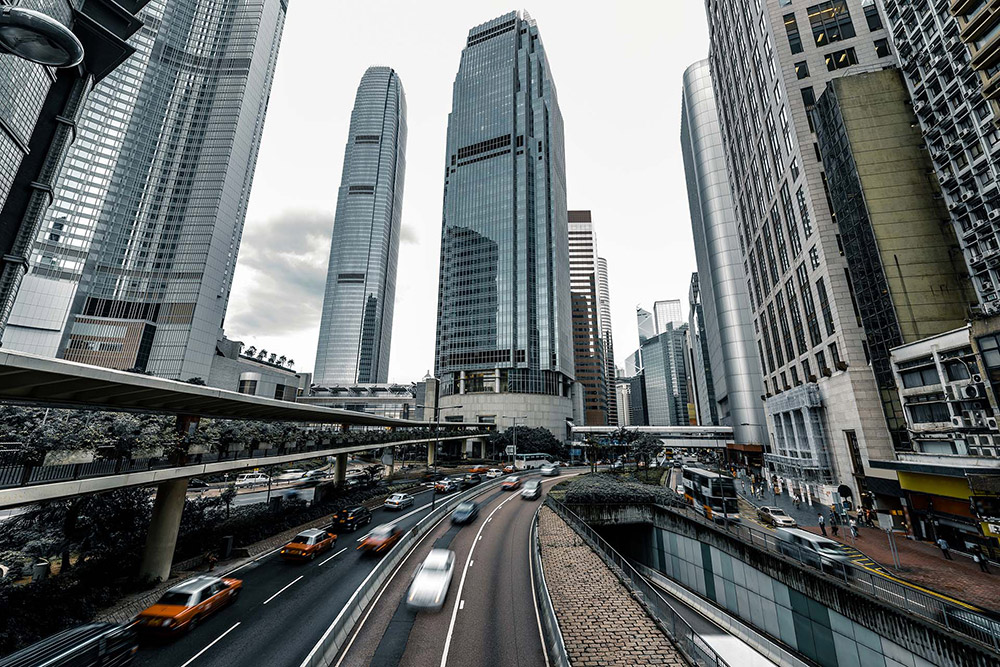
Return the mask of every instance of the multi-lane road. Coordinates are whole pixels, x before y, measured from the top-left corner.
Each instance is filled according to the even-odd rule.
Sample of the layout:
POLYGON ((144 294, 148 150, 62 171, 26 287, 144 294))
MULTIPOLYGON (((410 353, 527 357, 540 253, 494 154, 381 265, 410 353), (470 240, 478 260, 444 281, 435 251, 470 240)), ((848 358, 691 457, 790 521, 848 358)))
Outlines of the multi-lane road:
MULTIPOLYGON (((344 665, 377 664, 496 664, 545 665, 533 598, 528 561, 528 538, 532 517, 540 501, 523 501, 518 493, 490 489, 476 499, 483 504, 478 519, 466 527, 453 527, 446 518, 424 537, 388 583, 340 658, 344 665), (456 573, 443 611, 413 613, 401 602, 414 570, 433 545, 456 551, 456 573)), ((174 640, 143 644, 135 664, 145 666, 204 667, 240 664, 299 667, 376 564, 376 558, 363 555, 355 549, 359 540, 376 524, 395 522, 405 530, 415 525, 430 509, 430 493, 416 494, 414 507, 400 512, 374 510, 372 526, 339 535, 335 548, 316 560, 302 564, 285 562, 274 552, 230 573, 244 582, 242 594, 233 605, 205 619, 195 630, 174 640)))

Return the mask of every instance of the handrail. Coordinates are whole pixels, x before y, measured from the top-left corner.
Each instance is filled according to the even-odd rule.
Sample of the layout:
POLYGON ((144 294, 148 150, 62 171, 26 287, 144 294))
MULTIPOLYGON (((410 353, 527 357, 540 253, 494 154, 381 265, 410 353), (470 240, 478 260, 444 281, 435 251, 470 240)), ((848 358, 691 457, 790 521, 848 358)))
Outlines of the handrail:
POLYGON ((570 667, 570 663, 560 627, 548 589, 542 565, 540 545, 537 528, 539 505, 534 514, 531 526, 529 553, 531 571, 535 597, 546 645, 545 650, 549 658, 546 664, 551 664, 557 667, 570 667))
POLYGON ((582 519, 564 504, 547 495, 544 502, 569 524, 618 577, 627 586, 636 594, 636 598, 689 661, 695 665, 710 667, 730 667, 728 663, 706 642, 649 581, 582 519))
MULTIPOLYGON (((885 603, 943 626, 947 629, 994 651, 1000 653, 1000 622, 983 613, 974 606, 947 600, 942 596, 926 592, 907 582, 859 566, 853 563, 820 558, 816 553, 780 539, 773 532, 754 528, 740 522, 717 522, 704 517, 688 504, 677 500, 667 505, 653 503, 648 506, 664 511, 681 512, 687 518, 714 530, 727 532, 738 540, 770 553, 794 560, 800 566, 808 567, 876 598, 885 603)), ((624 505, 628 503, 602 504, 602 506, 624 505)))

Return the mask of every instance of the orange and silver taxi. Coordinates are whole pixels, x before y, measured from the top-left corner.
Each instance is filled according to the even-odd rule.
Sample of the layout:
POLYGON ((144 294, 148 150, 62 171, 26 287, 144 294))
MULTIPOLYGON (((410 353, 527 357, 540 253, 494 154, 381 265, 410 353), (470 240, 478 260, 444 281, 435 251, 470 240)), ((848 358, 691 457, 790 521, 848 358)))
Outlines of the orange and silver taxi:
POLYGON ((238 597, 242 587, 242 580, 207 576, 199 576, 188 580, 166 591, 157 602, 139 614, 136 619, 137 628, 144 632, 166 634, 193 630, 205 617, 232 602, 238 597))
POLYGON ((318 555, 330 549, 336 544, 337 536, 320 529, 309 529, 298 533, 280 552, 283 559, 290 560, 313 560, 318 555))
POLYGON ((403 530, 396 525, 384 524, 378 526, 365 536, 356 548, 364 553, 381 554, 386 552, 399 541, 403 534, 403 530))
POLYGON ((519 477, 515 476, 511 476, 504 480, 501 486, 502 490, 507 491, 512 491, 521 487, 522 481, 519 477))

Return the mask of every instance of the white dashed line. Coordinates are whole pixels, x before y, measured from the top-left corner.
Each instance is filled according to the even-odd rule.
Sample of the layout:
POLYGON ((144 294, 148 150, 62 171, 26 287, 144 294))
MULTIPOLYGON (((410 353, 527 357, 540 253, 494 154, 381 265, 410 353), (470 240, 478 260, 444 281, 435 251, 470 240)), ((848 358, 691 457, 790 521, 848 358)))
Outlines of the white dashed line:
POLYGON ((461 600, 459 608, 460 610, 464 609, 465 602, 464 598, 463 600, 461 600))
POLYGON ((242 622, 237 622, 195 655, 180 667, 186 667, 222 639, 239 625, 242 622))
POLYGON ((300 580, 305 576, 300 574, 300 576, 285 586, 265 601, 264 600, 263 605, 267 604, 295 583, 300 580))
POLYGON ((318 566, 321 566, 328 562, 345 551, 346 551, 346 547, 335 553, 326 559, 324 561, 320 562, 318 566))

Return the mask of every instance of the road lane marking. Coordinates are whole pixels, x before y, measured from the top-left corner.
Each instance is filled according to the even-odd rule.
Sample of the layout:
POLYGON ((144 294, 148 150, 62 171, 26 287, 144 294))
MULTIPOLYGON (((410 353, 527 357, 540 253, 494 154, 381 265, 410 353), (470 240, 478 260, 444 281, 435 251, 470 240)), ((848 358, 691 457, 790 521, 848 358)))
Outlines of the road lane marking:
POLYGON ((536 509, 529 532, 528 549, 529 575, 531 582, 532 595, 537 624, 544 657, 545 666, 550 667, 550 663, 546 641, 542 626, 537 595, 534 583, 533 560, 533 550, 534 546, 532 538, 533 534, 537 535, 537 519, 541 506, 540 504, 536 509))
POLYGON ((335 553, 326 559, 324 561, 320 562, 318 566, 322 566, 323 565, 327 562, 331 560, 345 551, 346 551, 346 547, 335 553))
POLYGON ((305 576, 300 574, 300 576, 285 586, 265 601, 264 600, 263 605, 267 604, 295 583, 300 580, 305 576))
POLYGON ((441 662, 441 667, 446 667, 448 655, 456 621, 459 607, 457 603, 461 598, 466 578, 475 548, 482 536, 482 532, 486 525, 496 512, 500 510, 506 503, 518 496, 512 495, 497 506, 490 514, 486 521, 481 524, 477 534, 477 538, 473 543, 470 549, 465 566, 463 570, 456 596, 456 603, 453 608, 452 616, 450 621, 441 662))
POLYGON ((470 561, 469 563, 469 567, 471 567, 474 563, 474 561, 470 561))
POLYGON ((465 599, 461 600, 459 607, 460 611, 462 609, 464 609, 465 603, 465 599))
POLYGON ((222 639, 234 629, 241 624, 241 622, 237 622, 209 644, 187 661, 180 666, 182 667, 186 667, 222 639))

